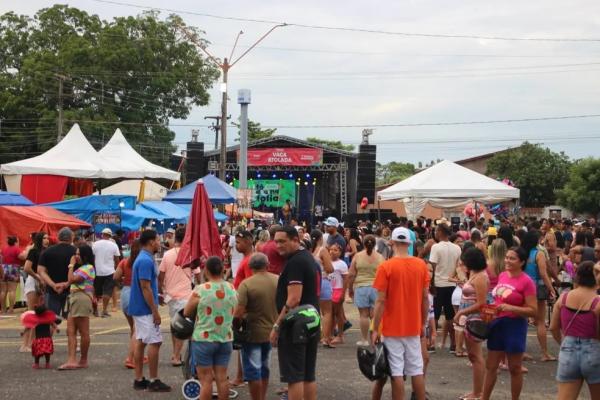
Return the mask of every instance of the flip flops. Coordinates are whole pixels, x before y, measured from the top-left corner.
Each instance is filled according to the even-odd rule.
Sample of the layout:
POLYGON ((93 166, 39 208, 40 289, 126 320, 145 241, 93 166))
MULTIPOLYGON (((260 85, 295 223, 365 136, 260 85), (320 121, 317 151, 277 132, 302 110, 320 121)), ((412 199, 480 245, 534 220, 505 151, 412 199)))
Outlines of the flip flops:
POLYGON ((57 368, 58 371, 63 371, 76 370, 81 368, 79 365, 75 364, 64 364, 57 368))

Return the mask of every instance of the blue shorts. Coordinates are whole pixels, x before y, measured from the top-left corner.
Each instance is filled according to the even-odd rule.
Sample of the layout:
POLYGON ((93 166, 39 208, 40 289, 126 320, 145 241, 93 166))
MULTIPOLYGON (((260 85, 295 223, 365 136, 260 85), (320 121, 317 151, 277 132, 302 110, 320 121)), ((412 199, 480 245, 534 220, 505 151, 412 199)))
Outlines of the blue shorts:
POLYGON ((518 318, 503 317, 493 320, 490 324, 490 333, 487 342, 487 350, 504 352, 509 354, 518 353, 524 353, 526 349, 527 330, 528 328, 527 319, 523 318, 518 318))
POLYGON ((578 338, 570 336, 566 336, 563 340, 560 349, 556 379, 559 382, 563 383, 584 380, 589 384, 600 384, 600 341, 596 339, 582 338, 578 338))
POLYGON ((354 302, 357 308, 373 308, 375 304, 377 297, 377 290, 370 286, 365 286, 361 287, 357 287, 354 291, 354 302))
POLYGON ((332 290, 331 281, 328 279, 322 279, 321 281, 321 285, 320 300, 323 301, 331 301, 332 299, 332 290))
POLYGON ((244 381, 250 382, 248 381, 268 380, 270 375, 269 365, 271 352, 271 344, 267 342, 265 343, 243 343, 241 352, 242 362, 244 381))
POLYGON ((193 363, 195 366, 206 367, 220 366, 227 367, 233 350, 232 346, 232 342, 198 342, 192 341, 192 349, 193 363))
POLYGON ((121 307, 122 311, 125 315, 129 315, 128 309, 129 305, 130 299, 131 286, 123 286, 121 292, 120 298, 121 302, 121 307))

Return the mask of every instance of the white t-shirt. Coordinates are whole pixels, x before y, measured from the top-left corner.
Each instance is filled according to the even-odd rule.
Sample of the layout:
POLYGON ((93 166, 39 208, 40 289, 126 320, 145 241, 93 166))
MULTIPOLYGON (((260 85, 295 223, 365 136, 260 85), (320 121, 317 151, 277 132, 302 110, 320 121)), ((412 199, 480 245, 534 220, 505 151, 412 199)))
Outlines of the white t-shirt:
POLYGON ((332 262, 333 267, 334 271, 329 276, 331 283, 332 289, 343 289, 344 285, 343 277, 348 274, 348 266, 343 260, 339 259, 332 262))
POLYGON ((429 261, 436 264, 435 273, 435 287, 451 287, 457 284, 448 280, 457 266, 457 263, 461 255, 461 250, 459 246, 448 241, 442 241, 432 246, 429 261))
POLYGON ((238 268, 240 264, 244 257, 243 253, 238 252, 236 248, 236 242, 235 235, 231 235, 229 239, 229 244, 231 251, 230 253, 231 257, 231 261, 232 277, 235 278, 237 273, 238 268))
POLYGON ((115 270, 115 266, 114 257, 121 256, 117 244, 110 240, 103 239, 93 243, 92 247, 95 258, 95 267, 97 276, 108 276, 114 274, 115 270))

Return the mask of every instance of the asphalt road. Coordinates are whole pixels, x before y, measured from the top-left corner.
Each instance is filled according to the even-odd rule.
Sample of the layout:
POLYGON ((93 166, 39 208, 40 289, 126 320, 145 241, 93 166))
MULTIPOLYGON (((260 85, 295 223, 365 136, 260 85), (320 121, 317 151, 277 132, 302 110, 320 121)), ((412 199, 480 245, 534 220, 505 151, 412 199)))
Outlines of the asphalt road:
MULTIPOLYGON (((31 370, 32 358, 30 354, 18 353, 20 325, 17 316, 0 316, 0 399, 8 400, 25 398, 51 400, 80 399, 137 399, 148 398, 181 399, 181 387, 183 379, 180 369, 169 365, 171 345, 168 330, 168 309, 162 308, 165 343, 161 351, 159 374, 161 379, 173 387, 173 392, 164 394, 140 393, 132 389, 133 372, 122 367, 127 348, 128 326, 120 311, 109 318, 92 318, 91 325, 92 332, 89 369, 72 371, 42 370, 31 370)), ((353 327, 346 336, 346 344, 334 349, 320 349, 318 359, 318 399, 370 399, 371 383, 361 375, 356 362, 355 346, 359 333, 353 327)), ((445 351, 437 351, 431 358, 427 379, 427 389, 431 399, 455 399, 470 390, 471 371, 465 358, 457 358, 445 351)), ((555 399, 557 391, 554 378, 556 363, 534 362, 525 363, 530 372, 526 375, 522 399, 555 399)), ((66 360, 66 346, 65 325, 62 330, 55 338, 55 353, 51 360, 55 368, 66 360)), ((509 374, 501 371, 493 398, 498 399, 509 399, 509 374)), ((271 363, 273 367, 269 399, 278 399, 275 390, 279 387, 276 352, 271 363)), ((537 341, 530 329, 529 336, 529 351, 535 356, 540 355, 537 341)), ((354 306, 347 303, 348 316, 355 323, 357 316, 354 306)), ((239 399, 249 399, 247 388, 241 388, 239 399)), ((558 348, 549 336, 550 347, 553 354, 557 354, 558 348)), ((580 399, 590 399, 585 387, 580 399)), ((388 385, 383 398, 391 398, 388 385)))

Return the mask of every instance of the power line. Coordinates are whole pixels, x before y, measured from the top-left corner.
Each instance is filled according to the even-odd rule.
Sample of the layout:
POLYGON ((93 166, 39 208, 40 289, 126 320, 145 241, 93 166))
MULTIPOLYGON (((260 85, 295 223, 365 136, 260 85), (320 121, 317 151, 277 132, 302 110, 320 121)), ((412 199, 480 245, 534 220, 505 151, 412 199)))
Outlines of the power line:
POLYGON ((164 11, 174 13, 192 15, 215 19, 270 24, 284 24, 288 26, 302 28, 335 31, 353 32, 408 37, 437 38, 454 39, 500 40, 503 41, 528 41, 551 42, 600 42, 600 38, 553 38, 531 37, 519 37, 489 36, 466 34, 444 34, 391 31, 374 29, 349 27, 330 26, 311 24, 306 24, 262 19, 227 16, 190 11, 156 7, 152 7, 136 4, 124 2, 108 0, 91 0, 101 3, 132 7, 140 9, 164 11))

